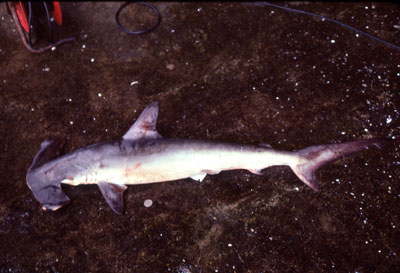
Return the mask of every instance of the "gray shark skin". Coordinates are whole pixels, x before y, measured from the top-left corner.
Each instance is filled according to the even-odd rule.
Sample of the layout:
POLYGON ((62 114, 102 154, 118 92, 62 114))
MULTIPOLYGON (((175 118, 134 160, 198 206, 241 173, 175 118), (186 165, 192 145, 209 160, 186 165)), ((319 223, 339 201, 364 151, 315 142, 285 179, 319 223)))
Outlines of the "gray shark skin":
POLYGON ((36 199, 41 203, 44 210, 56 210, 68 204, 70 200, 62 190, 61 183, 73 185, 90 184, 97 184, 106 201, 113 211, 118 214, 123 214, 123 193, 127 185, 172 181, 189 177, 201 182, 207 174, 217 174, 221 171, 239 169, 245 169, 255 174, 261 174, 261 170, 270 166, 285 165, 290 166, 299 179, 314 190, 318 192, 318 185, 314 172, 320 167, 343 156, 375 146, 380 147, 386 140, 374 139, 361 140, 335 144, 313 146, 294 152, 273 150, 269 145, 261 144, 259 146, 223 143, 209 141, 186 139, 166 139, 161 137, 156 130, 156 124, 158 113, 158 103, 154 102, 145 108, 137 120, 120 140, 95 144, 62 156, 58 156, 65 142, 59 139, 46 140, 41 144, 41 148, 34 158, 26 176, 28 186, 32 191, 36 199))

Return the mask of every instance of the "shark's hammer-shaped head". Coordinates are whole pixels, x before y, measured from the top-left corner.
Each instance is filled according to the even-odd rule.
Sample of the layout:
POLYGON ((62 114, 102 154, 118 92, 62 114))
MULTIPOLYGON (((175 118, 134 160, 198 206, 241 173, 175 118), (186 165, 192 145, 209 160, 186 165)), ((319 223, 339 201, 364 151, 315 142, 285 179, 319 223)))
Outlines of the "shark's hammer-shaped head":
POLYGON ((45 163, 58 156, 64 144, 64 139, 54 139, 50 140, 47 140, 42 143, 39 151, 36 155, 26 175, 27 184, 33 193, 36 199, 43 204, 43 210, 56 210, 69 203, 70 200, 61 189, 61 181, 57 180, 43 174, 44 171, 42 167, 45 163))

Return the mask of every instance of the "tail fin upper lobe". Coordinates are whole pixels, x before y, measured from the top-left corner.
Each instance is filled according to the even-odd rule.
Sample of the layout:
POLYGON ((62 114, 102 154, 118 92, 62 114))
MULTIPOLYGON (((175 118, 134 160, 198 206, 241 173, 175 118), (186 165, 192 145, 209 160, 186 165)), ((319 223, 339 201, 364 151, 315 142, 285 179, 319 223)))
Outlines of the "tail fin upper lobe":
POLYGON ((301 150, 295 153, 300 157, 299 163, 290 167, 299 178, 301 180, 307 185, 313 189, 313 190, 318 191, 318 183, 315 176, 315 171, 322 166, 330 162, 349 154, 367 149, 370 147, 375 146, 379 148, 386 142, 389 140, 377 139, 369 139, 367 140, 363 140, 347 142, 339 144, 335 144, 312 146, 301 150))

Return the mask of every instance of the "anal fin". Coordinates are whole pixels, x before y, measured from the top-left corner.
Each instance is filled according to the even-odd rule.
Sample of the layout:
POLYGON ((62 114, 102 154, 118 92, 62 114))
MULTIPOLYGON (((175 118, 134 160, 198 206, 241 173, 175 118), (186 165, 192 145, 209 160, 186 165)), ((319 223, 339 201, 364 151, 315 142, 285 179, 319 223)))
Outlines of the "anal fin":
POLYGON ((250 169, 247 170, 254 174, 258 175, 262 175, 262 170, 250 169))
POLYGON ((123 200, 123 192, 128 188, 124 185, 117 184, 106 182, 99 182, 98 185, 103 196, 106 201, 112 210, 119 215, 123 214, 124 207, 123 200))
POLYGON ((190 176, 190 178, 199 182, 203 182, 202 181, 205 177, 207 174, 208 173, 200 173, 190 176))

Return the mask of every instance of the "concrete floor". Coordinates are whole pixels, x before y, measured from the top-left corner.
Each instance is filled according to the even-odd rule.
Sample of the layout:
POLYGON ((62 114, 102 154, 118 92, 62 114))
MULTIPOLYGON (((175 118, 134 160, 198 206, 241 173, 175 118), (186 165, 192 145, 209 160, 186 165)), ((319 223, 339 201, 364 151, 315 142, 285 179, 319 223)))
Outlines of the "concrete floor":
MULTIPOLYGON (((31 54, 22 44, 13 21, 2 3, 0 11, 0 104, 1 168, 0 187, 0 272, 392 272, 400 270, 400 213, 399 164, 400 52, 333 23, 305 15, 291 13, 274 8, 249 6, 237 3, 154 3, 163 17, 160 26, 150 33, 140 36, 128 35, 117 28, 114 18, 120 3, 62 3, 64 25, 55 33, 59 37, 77 36, 77 40, 40 55, 31 54), (296 150, 313 145, 376 137, 392 139, 392 143, 381 150, 371 149, 339 160, 318 171, 321 192, 316 193, 304 186, 287 167, 268 168, 261 177, 245 171, 231 171, 208 177, 201 184, 188 179, 167 183, 132 186, 125 192, 125 216, 117 216, 109 209, 96 185, 63 188, 72 202, 56 212, 42 211, 25 182, 26 171, 44 139, 56 136, 67 137, 65 153, 98 142, 120 138, 149 103, 158 100, 160 107, 158 130, 165 137, 197 138, 249 144, 268 143, 277 149, 296 150), (146 199, 154 201, 150 208, 143 206, 146 199)), ((399 6, 392 3, 322 3, 290 2, 288 6, 328 16, 400 46, 399 6)), ((135 17, 137 6, 132 5, 121 14, 122 22, 134 24, 136 18, 148 20, 153 15, 145 10, 135 17)))

